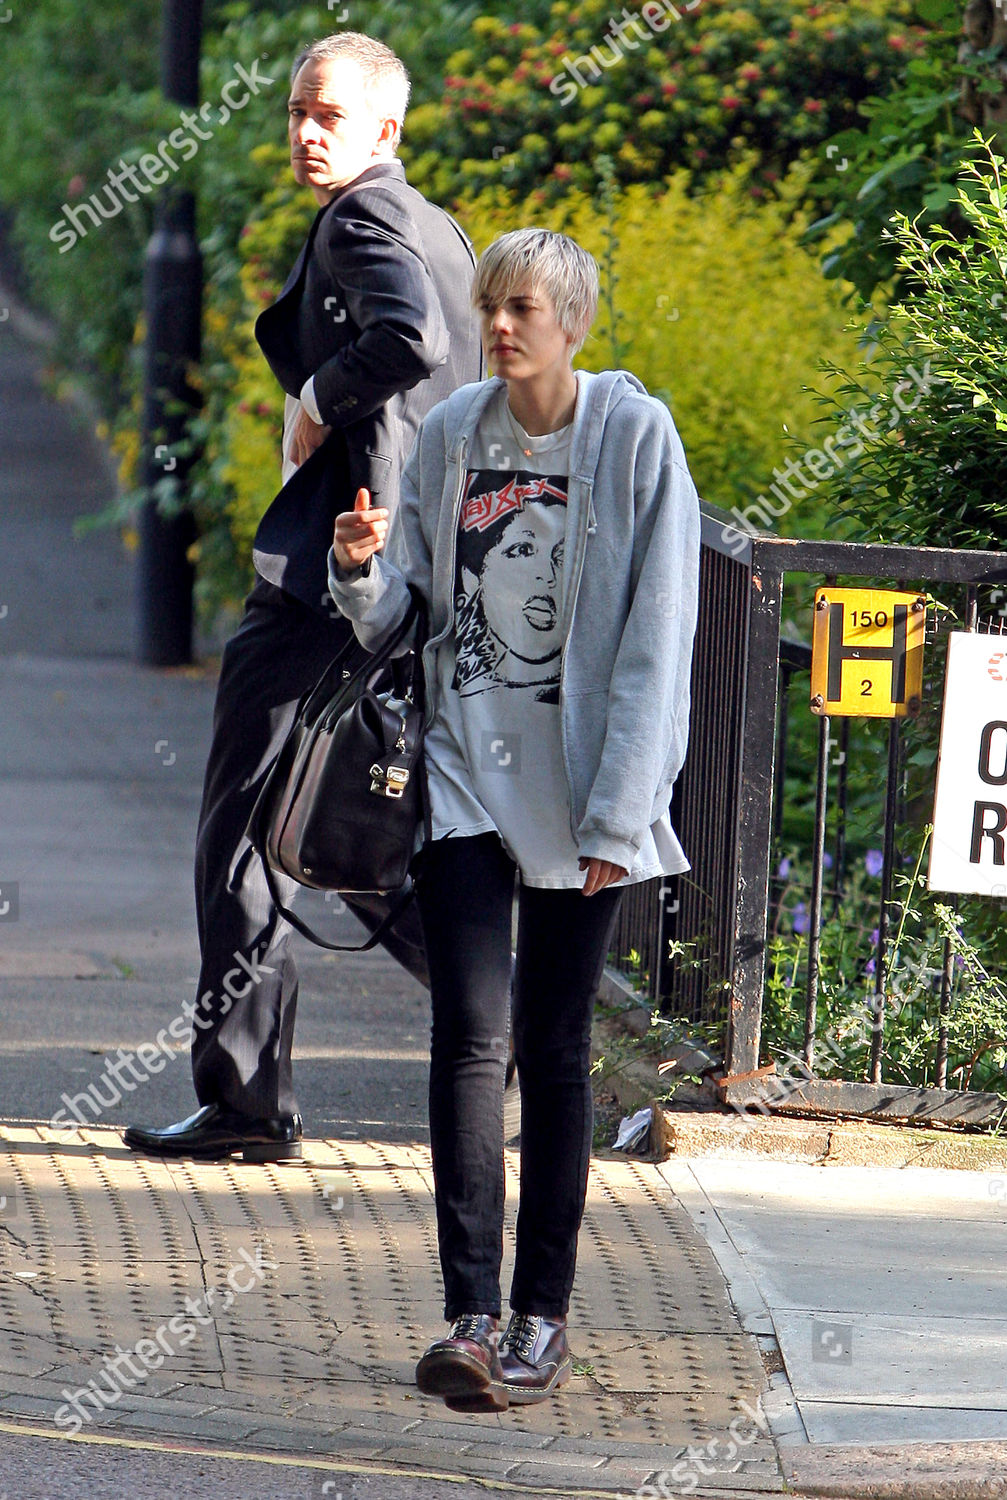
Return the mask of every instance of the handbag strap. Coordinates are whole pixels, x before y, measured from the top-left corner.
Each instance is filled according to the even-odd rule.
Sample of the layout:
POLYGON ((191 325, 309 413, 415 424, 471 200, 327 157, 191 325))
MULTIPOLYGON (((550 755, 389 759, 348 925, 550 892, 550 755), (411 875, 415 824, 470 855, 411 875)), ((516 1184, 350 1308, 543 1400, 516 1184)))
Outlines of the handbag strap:
POLYGON ((330 951, 362 953, 373 949, 414 898, 414 887, 412 883, 406 888, 378 926, 363 944, 341 944, 332 942, 320 936, 282 900, 276 881, 276 874, 257 839, 255 843, 263 868, 270 897, 277 912, 302 935, 313 943, 330 951))

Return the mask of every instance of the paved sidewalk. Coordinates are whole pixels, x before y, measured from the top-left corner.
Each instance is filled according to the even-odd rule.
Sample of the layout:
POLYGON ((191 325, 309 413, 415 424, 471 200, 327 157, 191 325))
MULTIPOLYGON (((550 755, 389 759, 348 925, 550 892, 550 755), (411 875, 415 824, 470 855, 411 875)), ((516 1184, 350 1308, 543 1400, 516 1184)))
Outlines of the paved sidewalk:
POLYGON ((653 1167, 626 1162, 593 1162, 578 1284, 571 1313, 578 1373, 550 1403, 483 1418, 455 1416, 414 1389, 414 1363, 441 1326, 429 1155, 426 1147, 311 1141, 304 1163, 275 1167, 158 1162, 132 1157, 111 1130, 83 1130, 68 1140, 43 1127, 5 1127, 0 1229, 0 1313, 4 1415, 59 1432, 153 1434, 226 1448, 330 1457, 339 1463, 398 1465, 447 1478, 466 1475, 542 1493, 551 1489, 600 1494, 631 1493, 659 1470, 670 1471, 691 1446, 716 1452, 736 1418, 751 1441, 737 1470, 717 1483, 729 1493, 778 1491, 781 1486, 772 1443, 757 1435, 762 1369, 752 1343, 737 1327, 715 1267, 653 1167))
MULTIPOLYGON (((778 1355, 774 1428, 785 1473, 793 1487, 815 1494, 932 1497, 1007 1495, 1007 1291, 1005 1201, 1007 1186, 1002 1167, 979 1171, 908 1166, 885 1167, 829 1165, 738 1156, 739 1139, 720 1156, 673 1157, 660 1171, 717 1256, 745 1329, 778 1355)), ((740 1122, 733 1120, 721 1132, 737 1137, 740 1122)), ((797 1147, 805 1132, 793 1131, 797 1147)))

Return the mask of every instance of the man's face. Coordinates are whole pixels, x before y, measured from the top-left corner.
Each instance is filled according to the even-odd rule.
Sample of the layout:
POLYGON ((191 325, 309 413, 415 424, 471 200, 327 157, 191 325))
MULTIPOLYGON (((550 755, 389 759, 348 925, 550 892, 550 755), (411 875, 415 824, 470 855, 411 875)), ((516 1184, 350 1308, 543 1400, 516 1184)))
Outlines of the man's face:
POLYGON ((378 112, 370 106, 360 69, 350 58, 311 59, 302 66, 293 82, 288 105, 288 131, 293 172, 297 183, 309 187, 320 205, 329 202, 337 191, 355 180, 377 160, 389 159, 394 142, 394 123, 380 118, 378 112))

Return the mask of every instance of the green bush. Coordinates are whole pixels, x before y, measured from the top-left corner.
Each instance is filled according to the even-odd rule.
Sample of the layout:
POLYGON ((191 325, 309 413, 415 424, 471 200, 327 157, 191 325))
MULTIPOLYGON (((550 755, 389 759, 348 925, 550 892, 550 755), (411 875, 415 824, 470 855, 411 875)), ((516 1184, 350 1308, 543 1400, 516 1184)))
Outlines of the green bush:
MULTIPOLYGON (((642 49, 605 74, 604 101, 585 94, 566 111, 536 78, 570 47, 589 48, 607 19, 600 0, 523 6, 521 22, 503 20, 511 0, 478 7, 444 0, 379 1, 367 10, 366 28, 390 41, 413 66, 416 106, 406 123, 411 175, 442 201, 483 176, 459 169, 458 159, 482 160, 495 187, 463 196, 462 216, 481 245, 498 231, 539 217, 566 226, 608 257, 619 280, 588 356, 597 364, 625 362, 672 403, 704 494, 727 505, 747 503, 768 485, 788 431, 806 434, 813 414, 806 393, 814 351, 855 364, 854 342, 839 331, 838 286, 826 287, 797 239, 810 182, 806 165, 770 174, 847 118, 859 94, 887 87, 902 54, 889 37, 920 47, 908 0, 852 0, 846 8, 797 0, 755 0, 747 8, 710 0, 662 33, 660 48, 642 49), (499 85, 500 121, 520 132, 514 161, 486 144, 483 110, 462 111, 455 84, 440 102, 439 83, 446 58, 463 43, 478 44, 499 85), (630 181, 607 221, 579 183, 597 189, 598 147, 611 138, 611 176, 630 181), (512 49, 528 46, 539 60, 524 78, 512 49), (722 184, 711 168, 730 158, 733 164, 722 184), (736 85, 741 103, 729 109, 722 96, 736 85), (657 82, 660 104, 641 101, 657 82)), ((180 113, 155 91, 159 15, 128 0, 79 27, 68 0, 37 0, 5 28, 6 69, 0 80, 0 110, 43 123, 0 140, 0 203, 10 212, 34 296, 59 324, 58 363, 89 376, 120 455, 128 515, 139 473, 139 361, 142 262, 151 226, 151 197, 143 198, 60 254, 48 233, 64 208, 94 193, 120 158, 133 163, 178 125, 180 113), (55 125, 52 97, 68 101, 55 125)), ((218 4, 207 10, 201 96, 214 104, 235 66, 257 60, 274 83, 218 127, 175 181, 196 184, 205 275, 204 361, 198 379, 205 405, 192 431, 205 453, 193 473, 193 499, 202 534, 195 550, 205 611, 238 597, 249 579, 249 536, 278 483, 279 393, 251 338, 253 318, 282 282, 315 208, 286 167, 282 90, 294 50, 326 28, 325 11, 282 2, 218 4)), ((794 517, 807 530, 820 524, 812 513, 794 517)))
POLYGON ((659 182, 675 169, 702 175, 735 161, 740 152, 757 152, 767 182, 781 175, 800 153, 855 122, 857 103, 869 93, 884 92, 910 57, 926 48, 926 31, 915 23, 913 0, 747 0, 683 0, 664 9, 662 29, 647 28, 635 7, 636 26, 615 37, 609 30, 610 0, 556 0, 547 25, 483 15, 473 22, 465 46, 450 56, 443 97, 415 111, 409 133, 409 160, 415 182, 442 201, 489 186, 503 185, 521 196, 537 191, 554 200, 572 184, 592 192, 597 186, 597 153, 611 152, 620 182, 659 182))
POLYGON ((897 295, 906 289, 899 283, 896 243, 883 233, 897 212, 927 225, 942 221, 960 238, 967 226, 958 208, 956 183, 962 159, 970 153, 971 125, 959 111, 966 66, 958 62, 962 8, 959 0, 921 0, 920 6, 933 26, 925 55, 910 58, 901 77, 895 81, 884 96, 873 95, 859 104, 859 124, 838 134, 828 143, 814 189, 831 211, 809 228, 809 242, 831 235, 832 245, 822 265, 826 275, 850 282, 863 299, 870 300, 879 288, 896 283, 897 295))
MULTIPOLYGON (((930 383, 913 411, 894 427, 882 424, 877 440, 843 466, 821 490, 824 500, 850 518, 860 539, 940 546, 999 547, 1007 481, 1007 369, 1003 354, 1007 325, 1007 189, 1003 160, 976 139, 982 158, 963 167, 956 204, 969 229, 961 239, 947 227, 897 216, 890 232, 897 265, 912 291, 884 317, 870 320, 864 334, 873 341, 872 385, 893 389, 913 362, 918 369, 929 363, 930 383)), ((829 422, 843 403, 868 400, 862 374, 829 366, 839 392, 822 398, 829 422)))

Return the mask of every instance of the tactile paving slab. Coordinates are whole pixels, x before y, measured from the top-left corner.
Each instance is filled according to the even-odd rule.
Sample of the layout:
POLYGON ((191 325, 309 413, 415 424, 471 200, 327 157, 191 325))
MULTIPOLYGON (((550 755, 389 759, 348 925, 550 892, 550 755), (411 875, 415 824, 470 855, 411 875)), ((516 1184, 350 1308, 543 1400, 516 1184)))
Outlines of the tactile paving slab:
MULTIPOLYGON (((626 1160, 593 1161, 570 1323, 577 1372, 562 1392, 538 1406, 514 1407, 501 1416, 461 1417, 415 1391, 412 1371, 428 1342, 443 1332, 430 1159, 426 1147, 353 1141, 306 1142, 304 1162, 272 1166, 148 1159, 127 1152, 115 1131, 83 1130, 69 1139, 42 1126, 0 1129, 0 1411, 60 1430, 143 1432, 468 1474, 526 1486, 628 1494, 693 1449, 710 1453, 714 1472, 731 1423, 755 1410, 765 1381, 755 1345, 738 1327, 713 1258, 654 1167, 626 1160)), ((720 1475, 745 1492, 781 1489, 772 1443, 760 1435, 720 1475)), ((512 1236, 517 1162, 508 1157, 508 1233, 512 1236)))

